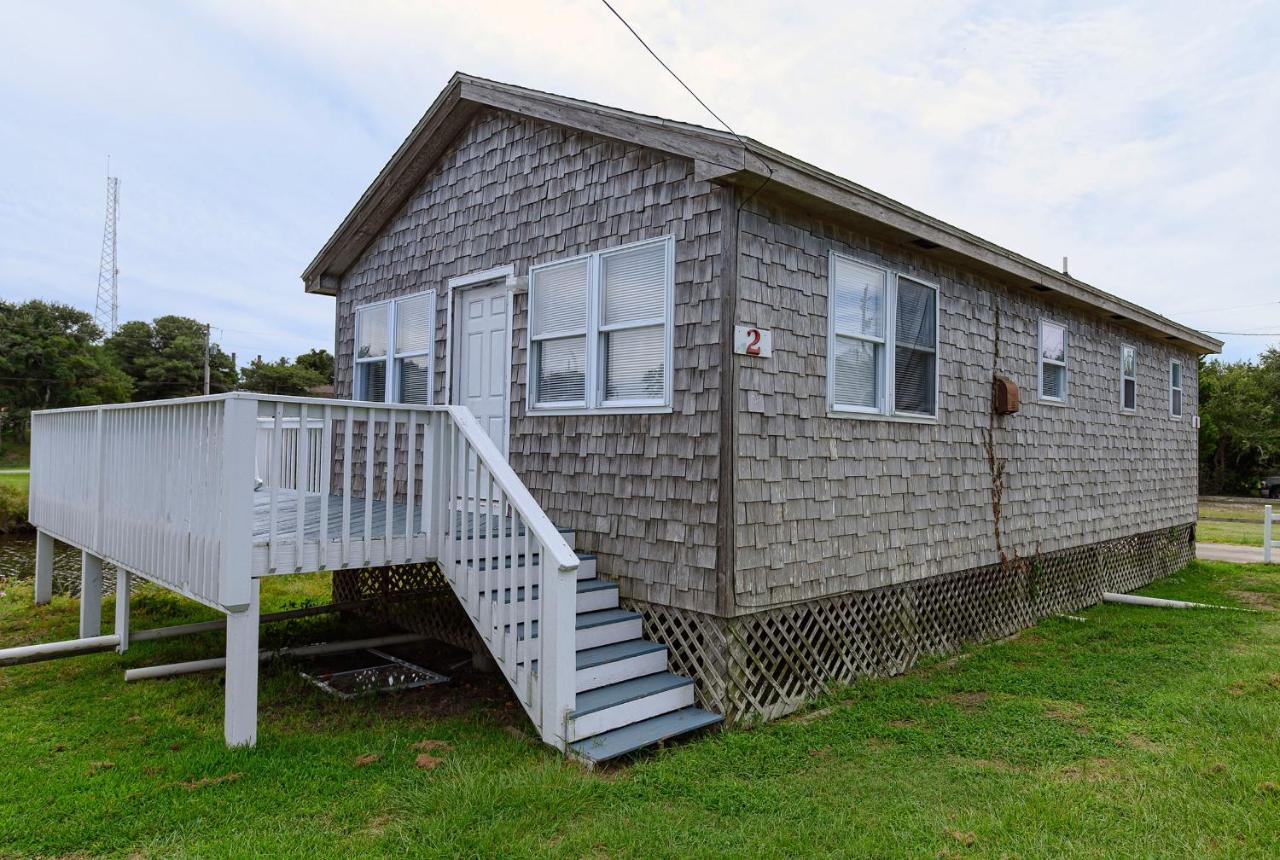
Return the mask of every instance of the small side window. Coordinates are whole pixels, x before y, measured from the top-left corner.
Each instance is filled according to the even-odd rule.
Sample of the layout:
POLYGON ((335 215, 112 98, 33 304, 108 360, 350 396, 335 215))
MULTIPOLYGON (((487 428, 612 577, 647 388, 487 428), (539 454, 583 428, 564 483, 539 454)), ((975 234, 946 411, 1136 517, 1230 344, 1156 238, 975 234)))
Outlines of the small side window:
POLYGON ((1123 411, 1132 412, 1136 410, 1137 360, 1136 348, 1126 345, 1121 345, 1121 407, 1123 411))
POLYGON ((1041 319, 1039 329, 1039 398, 1044 401, 1063 403, 1067 402, 1068 382, 1068 334, 1065 326, 1041 319))
POLYGON ((1179 418, 1183 415, 1183 370, 1181 361, 1172 359, 1170 369, 1170 413, 1172 417, 1179 418))

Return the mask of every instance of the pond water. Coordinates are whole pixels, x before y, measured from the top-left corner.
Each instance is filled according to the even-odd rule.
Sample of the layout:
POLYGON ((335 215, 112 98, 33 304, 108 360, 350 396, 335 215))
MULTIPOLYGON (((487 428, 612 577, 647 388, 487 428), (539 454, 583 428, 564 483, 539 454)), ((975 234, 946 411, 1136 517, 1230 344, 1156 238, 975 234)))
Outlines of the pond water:
MULTIPOLYGON (((0 592, 4 592, 6 583, 29 580, 34 577, 36 540, 34 533, 14 536, 0 536, 0 592)), ((80 586, 80 552, 71 547, 55 542, 53 590, 55 594, 78 595, 80 586)), ((109 567, 104 570, 103 593, 113 593, 115 584, 114 568, 109 567)))

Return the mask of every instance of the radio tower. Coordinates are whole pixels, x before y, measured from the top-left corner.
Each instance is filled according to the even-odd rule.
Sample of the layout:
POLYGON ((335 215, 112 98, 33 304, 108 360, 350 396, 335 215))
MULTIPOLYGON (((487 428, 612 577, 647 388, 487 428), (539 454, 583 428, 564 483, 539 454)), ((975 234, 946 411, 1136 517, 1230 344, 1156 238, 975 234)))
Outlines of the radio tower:
POLYGON ((110 167, 108 158, 107 197, 105 222, 101 253, 94 318, 107 337, 115 333, 118 325, 118 290, 117 239, 119 189, 119 178, 110 175, 110 167))

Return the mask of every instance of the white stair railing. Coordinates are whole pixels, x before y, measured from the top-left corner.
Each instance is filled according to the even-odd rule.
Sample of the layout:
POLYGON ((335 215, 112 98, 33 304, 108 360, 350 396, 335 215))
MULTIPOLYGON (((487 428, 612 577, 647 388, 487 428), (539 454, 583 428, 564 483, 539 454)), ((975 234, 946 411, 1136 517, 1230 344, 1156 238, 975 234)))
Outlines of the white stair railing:
POLYGON ((434 459, 446 465, 438 491, 446 503, 435 508, 444 518, 445 541, 440 563, 486 645, 540 731, 543 741, 564 751, 569 735, 568 720, 575 707, 577 570, 580 561, 469 410, 454 406, 446 407, 452 420, 436 441, 443 448, 434 459))

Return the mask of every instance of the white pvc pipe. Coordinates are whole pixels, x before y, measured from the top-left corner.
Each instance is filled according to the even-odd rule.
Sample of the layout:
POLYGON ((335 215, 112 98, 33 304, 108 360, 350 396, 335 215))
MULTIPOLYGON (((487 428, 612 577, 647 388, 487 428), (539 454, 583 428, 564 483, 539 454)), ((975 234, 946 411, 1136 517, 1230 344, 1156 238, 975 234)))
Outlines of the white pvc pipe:
MULTIPOLYGON (((410 633, 332 643, 324 643, 294 648, 286 648, 275 651, 259 651, 259 662, 265 662, 281 656, 317 656, 344 653, 424 640, 424 635, 410 633)), ((126 682, 202 672, 224 668, 227 662, 224 657, 132 669, 125 671, 126 682)))
MULTIPOLYGON (((222 618, 203 622, 198 622, 161 628, 155 628, 131 633, 131 641, 140 641, 161 639, 193 634, 223 630, 227 625, 226 619, 222 618)), ((361 600, 343 602, 264 614, 259 619, 264 623, 331 613, 343 610, 356 608, 369 602, 361 600)))
POLYGON ((1157 598, 1135 595, 1103 592, 1102 597, 1103 602, 1131 605, 1164 608, 1195 609, 1213 609, 1252 612, 1257 611, 1243 608, 1157 598))
POLYGON ((22 646, 0 650, 0 666, 16 665, 112 650, 119 644, 119 636, 113 634, 100 636, 22 646))

